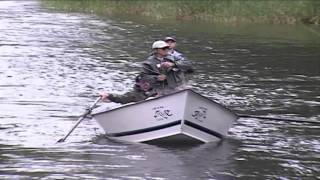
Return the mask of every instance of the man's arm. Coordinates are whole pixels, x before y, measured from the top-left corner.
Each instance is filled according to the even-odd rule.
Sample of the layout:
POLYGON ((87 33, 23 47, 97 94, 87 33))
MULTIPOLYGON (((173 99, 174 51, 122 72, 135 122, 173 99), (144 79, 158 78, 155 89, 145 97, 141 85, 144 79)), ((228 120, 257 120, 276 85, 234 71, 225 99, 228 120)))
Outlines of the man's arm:
POLYGON ((132 92, 128 92, 122 95, 110 94, 108 97, 109 100, 116 103, 126 104, 132 102, 136 102, 144 100, 146 97, 141 94, 138 93, 134 91, 130 91, 132 92))

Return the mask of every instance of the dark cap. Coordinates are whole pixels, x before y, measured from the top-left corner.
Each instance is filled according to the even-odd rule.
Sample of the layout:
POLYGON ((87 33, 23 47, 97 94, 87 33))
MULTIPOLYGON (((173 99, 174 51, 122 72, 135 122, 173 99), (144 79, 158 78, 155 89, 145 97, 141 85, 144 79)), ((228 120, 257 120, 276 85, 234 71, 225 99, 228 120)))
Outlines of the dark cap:
POLYGON ((149 79, 143 75, 142 74, 138 75, 135 79, 135 88, 136 88, 143 91, 150 91, 148 90, 152 89, 151 83, 150 79, 149 79))
POLYGON ((169 37, 165 37, 164 40, 165 41, 169 41, 170 40, 176 42, 175 38, 171 37, 167 36, 169 37))

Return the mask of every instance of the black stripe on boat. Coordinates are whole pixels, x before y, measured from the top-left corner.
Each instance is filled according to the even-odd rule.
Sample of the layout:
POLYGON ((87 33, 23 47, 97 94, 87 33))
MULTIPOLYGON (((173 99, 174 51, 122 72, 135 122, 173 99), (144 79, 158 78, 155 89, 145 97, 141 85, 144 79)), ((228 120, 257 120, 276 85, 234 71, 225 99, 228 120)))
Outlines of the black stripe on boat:
POLYGON ((116 137, 117 137, 133 135, 149 132, 163 129, 171 127, 178 125, 182 124, 181 123, 181 120, 177 120, 179 121, 176 121, 169 123, 157 126, 141 129, 130 131, 115 133, 106 134, 109 136, 116 137))
POLYGON ((185 120, 184 123, 186 125, 201 131, 206 133, 212 135, 221 139, 223 138, 223 135, 217 132, 204 127, 194 123, 190 121, 185 120))

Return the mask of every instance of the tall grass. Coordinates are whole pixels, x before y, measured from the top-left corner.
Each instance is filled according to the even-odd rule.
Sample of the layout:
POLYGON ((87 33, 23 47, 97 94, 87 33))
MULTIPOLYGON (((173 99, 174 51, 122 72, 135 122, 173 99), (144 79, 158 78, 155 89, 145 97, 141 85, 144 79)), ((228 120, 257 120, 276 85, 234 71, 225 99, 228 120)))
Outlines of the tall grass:
POLYGON ((202 1, 194 0, 118 0, 43 0, 44 4, 57 9, 72 11, 78 11, 101 14, 116 15, 138 15, 158 19, 198 20, 229 23, 239 23, 243 22, 252 23, 265 23, 288 24, 303 23, 320 24, 320 0, 200 0, 202 1))

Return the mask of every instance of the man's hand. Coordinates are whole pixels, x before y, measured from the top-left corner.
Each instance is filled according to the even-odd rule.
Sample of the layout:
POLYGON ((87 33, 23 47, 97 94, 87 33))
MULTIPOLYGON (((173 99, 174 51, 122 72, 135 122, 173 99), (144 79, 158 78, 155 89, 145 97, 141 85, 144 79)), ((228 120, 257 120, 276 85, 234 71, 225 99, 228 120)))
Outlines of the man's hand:
POLYGON ((102 92, 98 95, 101 97, 101 101, 109 102, 108 101, 110 100, 108 98, 109 94, 105 92, 102 92))
POLYGON ((162 62, 161 65, 161 67, 168 68, 175 66, 175 64, 171 62, 162 62))
POLYGON ((160 75, 157 76, 159 82, 160 81, 164 81, 166 79, 166 75, 162 75, 164 74, 160 75))

